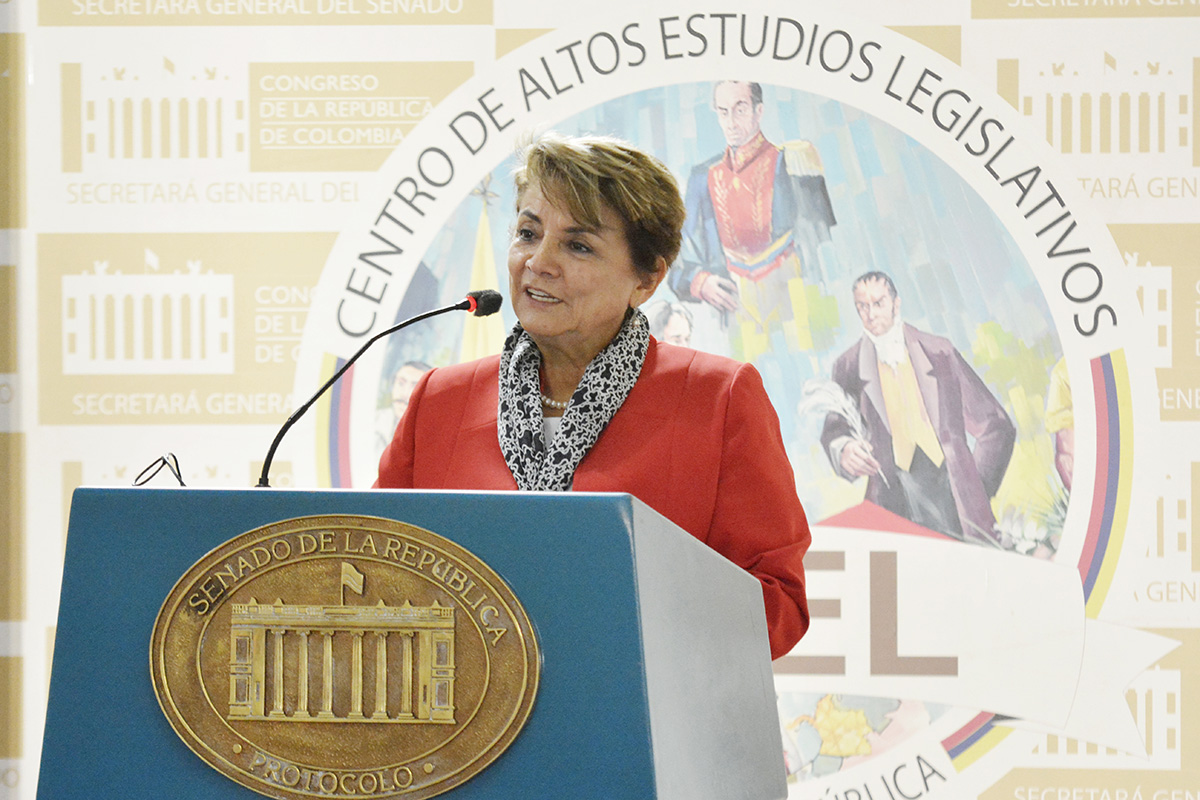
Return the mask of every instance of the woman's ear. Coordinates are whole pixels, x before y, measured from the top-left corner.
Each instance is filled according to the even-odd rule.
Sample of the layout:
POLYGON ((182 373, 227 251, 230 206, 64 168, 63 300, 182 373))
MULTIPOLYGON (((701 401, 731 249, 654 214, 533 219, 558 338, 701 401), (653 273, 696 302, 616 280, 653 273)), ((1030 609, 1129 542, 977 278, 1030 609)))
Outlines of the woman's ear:
POLYGON ((655 292, 665 277, 669 266, 662 256, 658 256, 655 261, 653 273, 642 273, 642 282, 635 290, 630 307, 636 308, 648 300, 655 292))

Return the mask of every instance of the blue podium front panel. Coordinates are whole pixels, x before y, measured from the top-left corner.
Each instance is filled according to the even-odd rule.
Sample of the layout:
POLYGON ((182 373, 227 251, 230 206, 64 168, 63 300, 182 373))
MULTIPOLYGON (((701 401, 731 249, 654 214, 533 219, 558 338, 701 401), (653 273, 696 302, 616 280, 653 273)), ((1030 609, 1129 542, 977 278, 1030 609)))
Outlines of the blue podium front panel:
POLYGON ((632 545, 632 499, 624 495, 348 491, 80 489, 73 498, 38 798, 253 798, 261 795, 226 778, 187 748, 159 708, 148 666, 151 637, 161 606, 181 577, 214 548, 252 529, 279 521, 315 515, 351 514, 396 520, 434 532, 473 553, 503 579, 523 606, 535 629, 543 661, 535 704, 523 730, 494 763, 442 796, 458 798, 580 798, 653 797, 655 784, 632 545))

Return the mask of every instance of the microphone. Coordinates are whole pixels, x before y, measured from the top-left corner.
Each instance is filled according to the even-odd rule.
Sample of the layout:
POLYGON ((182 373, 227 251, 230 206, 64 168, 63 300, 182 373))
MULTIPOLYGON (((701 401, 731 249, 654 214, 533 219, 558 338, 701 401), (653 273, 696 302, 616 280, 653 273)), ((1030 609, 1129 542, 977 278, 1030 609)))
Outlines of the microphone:
POLYGON ((474 304, 468 309, 476 316, 488 316, 498 311, 502 303, 502 296, 496 290, 480 290, 467 293, 467 301, 474 304))
POLYGON ((355 353, 346 362, 315 394, 291 415, 279 430, 268 451, 256 488, 269 488, 268 474, 275 453, 282 439, 287 432, 303 415, 354 363, 374 342, 419 321, 448 312, 458 310, 468 311, 476 316, 487 316, 498 311, 502 303, 502 296, 496 290, 477 290, 467 293, 465 299, 457 303, 417 315, 382 331, 372 337, 355 353))

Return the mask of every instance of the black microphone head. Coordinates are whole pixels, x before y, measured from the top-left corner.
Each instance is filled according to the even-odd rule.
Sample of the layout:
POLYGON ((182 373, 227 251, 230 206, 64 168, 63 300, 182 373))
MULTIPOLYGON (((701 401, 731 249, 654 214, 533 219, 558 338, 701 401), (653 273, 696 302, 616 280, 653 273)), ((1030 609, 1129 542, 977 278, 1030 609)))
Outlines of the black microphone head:
POLYGON ((490 315, 499 311, 502 304, 502 297, 500 293, 494 290, 478 290, 467 293, 467 297, 475 300, 475 307, 472 313, 476 316, 485 316, 490 315))

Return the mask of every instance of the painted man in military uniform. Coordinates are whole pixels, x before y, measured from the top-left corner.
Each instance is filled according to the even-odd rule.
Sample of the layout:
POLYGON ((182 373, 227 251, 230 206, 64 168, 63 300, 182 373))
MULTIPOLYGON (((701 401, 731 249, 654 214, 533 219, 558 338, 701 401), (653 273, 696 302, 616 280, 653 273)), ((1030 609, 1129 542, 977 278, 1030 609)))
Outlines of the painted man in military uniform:
POLYGON ((686 189, 687 218, 680 267, 670 275, 670 286, 683 301, 702 301, 723 312, 734 325, 731 335, 736 356, 749 362, 771 347, 770 335, 783 331, 790 349, 810 349, 813 344, 807 326, 805 281, 814 286, 819 281, 817 249, 836 222, 816 149, 809 141, 790 141, 781 146, 767 140, 760 129, 763 112, 762 87, 757 83, 723 81, 714 86, 713 104, 728 147, 722 153, 692 169, 686 189))

